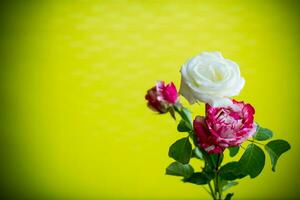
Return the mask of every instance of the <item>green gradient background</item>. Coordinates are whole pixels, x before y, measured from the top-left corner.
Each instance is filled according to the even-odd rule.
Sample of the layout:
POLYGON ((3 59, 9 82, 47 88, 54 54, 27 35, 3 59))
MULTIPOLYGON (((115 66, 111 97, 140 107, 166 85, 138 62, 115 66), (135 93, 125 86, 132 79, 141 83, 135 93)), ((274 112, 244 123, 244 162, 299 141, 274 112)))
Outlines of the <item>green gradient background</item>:
MULTIPOLYGON (((235 192, 235 199, 287 199, 296 198, 299 194, 299 118, 299 58, 300 54, 299 37, 299 4, 291 1, 65 1, 23 2, 19 1, 12 3, 1 3, 1 72, 1 179, 2 195, 14 195, 20 197, 36 197, 52 199, 76 198, 81 199, 208 199, 209 197, 201 187, 183 183, 177 178, 164 175, 165 167, 172 161, 167 155, 169 145, 183 135, 176 132, 176 124, 167 116, 157 116, 146 108, 144 98, 145 91, 157 80, 175 81, 178 87, 180 80, 179 68, 190 57, 203 51, 221 51, 224 56, 238 62, 246 82, 245 87, 238 98, 251 103, 256 109, 256 122, 275 131, 275 138, 285 138, 292 144, 292 150, 280 159, 276 173, 271 172, 270 159, 266 159, 266 167, 262 174, 254 180, 247 178, 230 191, 235 192)), ((193 106, 194 115, 203 111, 203 107, 193 106)), ((193 161, 197 166, 202 164, 193 161)))

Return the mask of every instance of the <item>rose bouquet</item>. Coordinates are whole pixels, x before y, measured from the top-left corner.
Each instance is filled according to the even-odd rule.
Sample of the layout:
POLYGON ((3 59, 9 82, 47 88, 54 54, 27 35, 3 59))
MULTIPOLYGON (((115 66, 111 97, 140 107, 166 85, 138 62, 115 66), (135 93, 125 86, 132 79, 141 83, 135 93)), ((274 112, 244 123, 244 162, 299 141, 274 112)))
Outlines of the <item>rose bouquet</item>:
POLYGON ((233 186, 238 184, 237 180, 249 176, 253 178, 257 177, 263 169, 265 164, 265 151, 269 155, 272 166, 272 171, 274 171, 278 160, 282 154, 290 149, 290 145, 286 140, 278 139, 264 142, 271 139, 273 135, 272 131, 257 124, 254 120, 255 109, 248 103, 229 98, 238 95, 245 83, 244 79, 240 74, 239 66, 233 61, 223 58, 221 54, 216 52, 205 52, 191 59, 181 67, 181 84, 179 93, 173 83, 166 84, 162 81, 158 81, 154 87, 148 90, 145 97, 148 107, 159 114, 169 113, 176 121, 177 115, 181 117, 177 127, 178 132, 187 132, 186 136, 178 140, 169 147, 169 156, 175 160, 166 169, 166 174, 181 177, 183 182, 204 186, 204 187, 214 200, 230 200, 234 193, 228 193, 226 196, 222 193, 233 186), (179 94, 186 98, 190 104, 203 102, 205 105, 205 115, 198 115, 193 118, 190 111, 182 105, 179 99, 179 94), (240 149, 244 152, 237 162, 235 161, 222 164, 225 149, 228 149, 230 158, 236 156, 240 149), (191 158, 199 159, 203 161, 203 166, 194 168, 189 163, 191 158))

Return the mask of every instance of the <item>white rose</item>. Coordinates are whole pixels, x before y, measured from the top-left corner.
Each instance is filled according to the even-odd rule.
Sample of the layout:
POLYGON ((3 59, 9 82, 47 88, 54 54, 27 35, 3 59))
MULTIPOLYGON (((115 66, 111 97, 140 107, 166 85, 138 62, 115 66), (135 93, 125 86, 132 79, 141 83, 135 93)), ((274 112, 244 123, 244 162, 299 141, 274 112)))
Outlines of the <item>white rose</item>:
POLYGON ((238 95, 245 83, 245 79, 241 77, 239 67, 236 63, 230 60, 226 59, 218 52, 205 52, 201 54, 194 57, 182 66, 181 71, 181 79, 180 94, 184 96, 188 100, 190 104, 192 104, 199 101, 210 104, 210 105, 215 107, 231 105, 233 103, 227 98, 238 95))

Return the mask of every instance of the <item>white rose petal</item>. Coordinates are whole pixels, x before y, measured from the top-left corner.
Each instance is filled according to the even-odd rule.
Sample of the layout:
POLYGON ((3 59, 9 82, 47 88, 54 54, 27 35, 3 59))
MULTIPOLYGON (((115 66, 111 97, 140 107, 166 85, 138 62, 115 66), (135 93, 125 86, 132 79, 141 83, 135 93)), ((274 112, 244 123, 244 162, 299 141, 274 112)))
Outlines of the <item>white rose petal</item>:
POLYGON ((231 100, 227 98, 238 95, 245 83, 245 79, 241 77, 239 67, 235 62, 229 60, 224 58, 219 52, 205 52, 197 56, 196 56, 183 65, 181 69, 181 84, 179 92, 188 100, 190 104, 192 104, 198 101, 210 104, 212 106, 216 107, 223 106, 227 106, 232 104, 231 100))

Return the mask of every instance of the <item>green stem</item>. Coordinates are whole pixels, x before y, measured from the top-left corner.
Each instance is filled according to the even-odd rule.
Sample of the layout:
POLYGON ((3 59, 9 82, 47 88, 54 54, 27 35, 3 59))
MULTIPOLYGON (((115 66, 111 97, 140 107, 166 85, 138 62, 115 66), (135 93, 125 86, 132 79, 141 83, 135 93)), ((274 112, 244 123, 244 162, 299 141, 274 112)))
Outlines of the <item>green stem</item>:
POLYGON ((244 148, 241 144, 240 147, 244 150, 246 150, 245 147, 244 148))
POLYGON ((215 195, 217 198, 217 200, 222 200, 222 190, 220 189, 219 178, 219 167, 221 163, 220 164, 220 160, 221 154, 218 154, 216 167, 215 171, 216 169, 216 176, 214 181, 215 185, 214 183, 215 189, 215 195))
POLYGON ((202 187, 210 196, 211 194, 211 193, 203 184, 202 187))
POLYGON ((211 196, 212 196, 214 200, 217 200, 214 192, 210 182, 208 184, 211 192, 211 196))
MULTIPOLYGON (((221 192, 219 190, 219 177, 218 173, 220 162, 220 158, 221 154, 218 155, 216 170, 217 174, 215 181, 216 181, 214 185, 215 187, 215 192, 210 181, 208 184, 210 191, 211 197, 212 195, 213 200, 222 200, 221 192), (217 194, 218 195, 219 193, 219 198, 218 198, 217 194)), ((190 137, 192 140, 195 146, 198 146, 197 143, 195 136, 194 138, 194 134, 193 130, 192 130, 188 132, 190 137)), ((181 110, 181 109, 176 106, 174 106, 174 110, 180 115, 183 120, 187 120, 183 118, 185 117, 184 116, 181 110)), ((205 154, 204 153, 205 162, 208 163, 209 163, 209 159, 206 157, 209 155, 205 154)), ((188 124, 189 122, 192 128, 193 126, 193 122, 189 120, 188 119, 188 124)))
MULTIPOLYGON (((176 106, 173 106, 173 108, 175 111, 176 112, 179 114, 182 120, 186 120, 184 117, 182 112, 181 109, 176 106)), ((193 130, 192 130, 188 132, 190 137, 192 140, 195 146, 197 146, 197 144, 196 140, 194 136, 193 130)), ((189 123, 191 127, 193 127, 193 123, 192 122, 188 120, 187 123, 189 123)))

